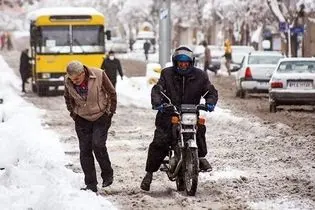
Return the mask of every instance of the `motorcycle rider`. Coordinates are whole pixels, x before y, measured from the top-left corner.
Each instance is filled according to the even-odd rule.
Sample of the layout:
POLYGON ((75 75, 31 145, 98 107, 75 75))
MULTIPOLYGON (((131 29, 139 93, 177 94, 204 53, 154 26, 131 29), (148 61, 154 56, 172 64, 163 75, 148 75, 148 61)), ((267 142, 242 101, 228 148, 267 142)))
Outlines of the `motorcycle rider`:
MULTIPOLYGON (((151 182, 152 182, 153 172, 156 172, 167 155, 169 146, 172 142, 172 133, 171 114, 163 104, 169 102, 162 96, 161 91, 162 91, 168 96, 176 107, 180 107, 181 104, 194 104, 196 105, 200 103, 201 97, 205 98, 208 111, 213 111, 218 99, 217 89, 211 84, 205 71, 194 67, 194 59, 192 50, 185 46, 180 46, 175 51, 172 56, 173 65, 162 70, 160 78, 156 85, 154 85, 151 91, 151 100, 152 108, 158 111, 156 116, 155 125, 156 127, 153 140, 149 146, 148 155, 146 165, 146 174, 142 181, 140 186, 142 190, 149 191, 151 182)), ((206 131, 205 125, 198 124, 197 134, 196 135, 200 170, 204 171, 208 171, 212 170, 211 166, 205 158, 207 151, 205 135, 206 131)))

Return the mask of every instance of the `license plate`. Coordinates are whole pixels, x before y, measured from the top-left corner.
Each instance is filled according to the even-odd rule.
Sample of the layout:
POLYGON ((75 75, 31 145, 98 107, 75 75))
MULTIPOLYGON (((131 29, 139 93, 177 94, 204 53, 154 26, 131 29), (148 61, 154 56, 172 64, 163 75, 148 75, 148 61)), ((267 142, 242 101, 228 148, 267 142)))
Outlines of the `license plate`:
POLYGON ((269 85, 269 83, 267 82, 259 82, 259 86, 266 87, 270 86, 269 85))
POLYGON ((288 82, 288 88, 299 89, 312 89, 312 82, 306 81, 299 81, 301 82, 295 81, 297 82, 288 82))

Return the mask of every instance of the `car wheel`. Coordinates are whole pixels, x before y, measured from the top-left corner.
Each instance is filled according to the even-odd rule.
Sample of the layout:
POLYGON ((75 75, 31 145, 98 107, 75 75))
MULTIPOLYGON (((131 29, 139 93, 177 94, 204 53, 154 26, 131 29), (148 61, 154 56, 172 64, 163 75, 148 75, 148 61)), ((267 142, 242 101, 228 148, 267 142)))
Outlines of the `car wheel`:
POLYGON ((276 105, 275 103, 270 103, 270 108, 269 106, 270 110, 271 113, 276 113, 277 110, 276 105))
POLYGON ((240 97, 240 90, 237 89, 235 93, 235 95, 236 97, 240 97))
POLYGON ((246 94, 244 90, 240 90, 240 94, 239 97, 243 99, 243 97, 244 99, 246 94))

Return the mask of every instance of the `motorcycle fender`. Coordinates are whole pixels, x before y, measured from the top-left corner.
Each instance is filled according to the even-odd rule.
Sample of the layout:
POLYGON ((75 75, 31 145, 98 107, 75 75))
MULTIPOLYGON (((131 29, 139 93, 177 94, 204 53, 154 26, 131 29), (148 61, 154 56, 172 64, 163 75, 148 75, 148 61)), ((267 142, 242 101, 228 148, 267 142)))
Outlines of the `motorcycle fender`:
POLYGON ((192 148, 197 148, 197 145, 195 140, 191 139, 190 138, 187 142, 189 147, 192 148))

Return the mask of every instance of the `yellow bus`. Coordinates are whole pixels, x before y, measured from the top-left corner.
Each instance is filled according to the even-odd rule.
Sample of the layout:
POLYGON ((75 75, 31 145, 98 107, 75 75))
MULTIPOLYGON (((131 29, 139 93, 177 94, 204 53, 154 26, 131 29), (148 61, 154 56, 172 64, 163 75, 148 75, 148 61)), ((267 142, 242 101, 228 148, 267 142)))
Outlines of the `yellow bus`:
MULTIPOLYGON (((92 8, 72 7, 64 8, 43 8, 30 13, 28 17, 30 20, 30 43, 32 67, 32 88, 33 92, 37 92, 39 96, 45 96, 50 89, 57 89, 63 86, 64 82, 64 77, 66 70, 66 65, 72 60, 78 60, 88 66, 100 67, 105 53, 105 33, 104 35, 105 20, 104 15, 92 8)), ((110 39, 110 34, 109 32, 107 38, 110 39)))

